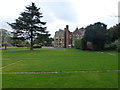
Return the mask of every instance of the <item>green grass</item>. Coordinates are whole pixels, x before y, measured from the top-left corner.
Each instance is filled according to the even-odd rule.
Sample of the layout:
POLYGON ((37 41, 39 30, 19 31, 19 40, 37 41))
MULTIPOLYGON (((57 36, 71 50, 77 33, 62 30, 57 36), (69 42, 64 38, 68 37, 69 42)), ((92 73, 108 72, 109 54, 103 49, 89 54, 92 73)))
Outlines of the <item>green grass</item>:
POLYGON ((7 48, 6 50, 3 48, 4 49, 0 49, 0 51, 6 51, 19 50, 27 50, 29 48, 26 47, 24 48, 7 48))
MULTIPOLYGON (((118 68, 118 56, 117 52, 105 52, 101 53, 101 52, 84 51, 73 49, 36 49, 38 50, 28 51, 30 50, 15 51, 11 51, 3 52, 3 55, 2 66, 6 66, 6 65, 22 60, 22 61, 13 65, 7 67, 2 70, 3 73, 8 72, 36 72, 55 71, 68 71, 87 70, 117 70, 118 68)), ((113 88, 118 87, 117 84, 118 75, 117 72, 81 72, 77 73, 67 73, 47 74, 3 74, 3 87, 6 88, 11 88, 9 87, 16 88, 20 88, 18 87, 25 88, 36 88, 34 87, 39 88, 49 88, 47 87, 56 88, 62 88, 66 87, 71 88, 75 87, 84 88, 88 87, 89 88, 113 88), (17 85, 15 84, 16 82, 17 84, 17 85)))
POLYGON ((68 73, 52 74, 28 74, 24 75, 26 74, 10 75, 4 75, 3 80, 3 87, 10 88, 10 87, 13 88, 27 88, 25 87, 32 88, 116 88, 117 86, 117 79, 115 79, 119 77, 117 77, 117 73, 113 72, 105 73, 107 72, 103 73, 99 73, 95 72, 94 73, 88 72, 82 72, 80 73, 68 73))
POLYGON ((3 52, 3 66, 12 62, 17 62, 15 61, 24 60, 21 62, 11 66, 8 68, 3 69, 3 72, 12 72, 30 71, 30 72, 33 71, 37 72, 42 71, 62 71, 79 70, 114 70, 118 68, 117 59, 117 53, 112 53, 116 55, 114 56, 110 56, 112 55, 106 54, 109 52, 101 53, 91 52, 87 51, 83 51, 72 49, 40 49, 42 50, 26 51, 19 51, 3 52), (10 59, 8 60, 4 60, 4 58, 6 59, 10 59))
MULTIPOLYGON (((2 52, 0 52, 0 67, 2 67, 2 52)), ((0 74, 0 89, 2 89, 2 74, 0 74)), ((0 70, 0 73, 2 73, 2 70, 0 70)))

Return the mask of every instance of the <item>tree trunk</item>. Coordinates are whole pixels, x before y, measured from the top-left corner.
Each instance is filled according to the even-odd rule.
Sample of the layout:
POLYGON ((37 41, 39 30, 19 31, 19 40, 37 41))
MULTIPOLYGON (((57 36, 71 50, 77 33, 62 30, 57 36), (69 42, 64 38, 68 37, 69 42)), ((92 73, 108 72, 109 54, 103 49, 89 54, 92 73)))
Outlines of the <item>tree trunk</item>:
POLYGON ((5 50, 7 50, 7 45, 5 43, 4 47, 5 45, 5 50))
POLYGON ((30 46, 30 50, 33 50, 33 31, 31 29, 31 40, 30 44, 31 42, 30 46))

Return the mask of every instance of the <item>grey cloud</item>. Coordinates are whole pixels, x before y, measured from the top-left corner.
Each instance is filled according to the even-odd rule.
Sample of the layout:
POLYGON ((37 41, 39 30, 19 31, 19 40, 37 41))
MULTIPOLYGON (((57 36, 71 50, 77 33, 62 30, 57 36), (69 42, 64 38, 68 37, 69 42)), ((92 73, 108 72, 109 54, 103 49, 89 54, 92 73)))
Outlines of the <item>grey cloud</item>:
POLYGON ((118 23, 120 23, 120 0, 118 3, 118 23))
POLYGON ((55 18, 68 22, 78 22, 78 20, 76 16, 75 8, 73 7, 74 5, 70 2, 42 2, 41 4, 40 2, 41 8, 43 7, 45 11, 46 8, 46 12, 44 14, 46 17, 43 18, 47 18, 45 19, 51 22, 54 20, 51 20, 55 18), (53 17, 49 16, 52 14, 53 14, 53 17))

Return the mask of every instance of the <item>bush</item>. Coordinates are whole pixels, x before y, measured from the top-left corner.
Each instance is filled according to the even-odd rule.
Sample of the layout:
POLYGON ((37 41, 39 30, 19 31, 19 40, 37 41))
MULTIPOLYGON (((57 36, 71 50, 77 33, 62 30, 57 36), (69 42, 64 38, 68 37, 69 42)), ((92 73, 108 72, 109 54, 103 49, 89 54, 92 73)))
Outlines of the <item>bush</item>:
POLYGON ((41 48, 41 45, 37 44, 35 44, 34 43, 33 48, 41 48))
POLYGON ((118 46, 118 40, 115 41, 109 44, 105 45, 104 49, 107 50, 116 50, 118 46))
POLYGON ((83 39, 82 37, 81 42, 81 48, 82 50, 86 50, 87 48, 87 43, 84 37, 83 39))
POLYGON ((15 46, 20 47, 25 47, 25 45, 23 44, 18 44, 15 46))
POLYGON ((77 50, 78 49, 82 49, 81 39, 77 39, 76 41, 75 39, 74 46, 77 50))
POLYGON ((117 51, 120 52, 120 40, 119 38, 117 45, 117 51))
POLYGON ((30 43, 28 41, 25 46, 26 47, 30 47, 30 43))

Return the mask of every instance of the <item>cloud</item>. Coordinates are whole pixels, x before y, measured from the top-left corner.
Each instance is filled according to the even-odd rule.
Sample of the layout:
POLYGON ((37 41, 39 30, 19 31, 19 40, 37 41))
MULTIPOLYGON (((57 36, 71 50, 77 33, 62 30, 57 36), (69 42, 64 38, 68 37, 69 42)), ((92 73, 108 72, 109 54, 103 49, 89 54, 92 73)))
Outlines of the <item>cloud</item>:
POLYGON ((0 19, 1 17, 0 24, 0 28, 3 28, 8 30, 12 29, 5 23, 8 22, 14 22, 15 19, 19 17, 20 12, 23 12, 25 8, 25 6, 30 5, 32 1, 33 2, 37 5, 35 6, 42 8, 39 10, 43 13, 43 17, 42 20, 47 22, 47 29, 54 37, 54 32, 58 30, 59 29, 64 29, 66 25, 68 25, 70 26, 70 30, 73 31, 78 25, 79 29, 80 27, 84 27, 92 23, 94 23, 98 21, 100 21, 108 25, 108 27, 110 27, 114 25, 118 22, 116 17, 110 17, 110 16, 112 13, 116 15, 118 15, 118 1, 120 0, 1 0, 0 7, 0 19))
POLYGON ((119 0, 118 7, 118 17, 119 15, 118 19, 119 24, 120 22, 120 2, 119 0))
POLYGON ((78 18, 76 17, 76 13, 74 8, 71 2, 39 2, 38 5, 41 6, 42 11, 43 11, 45 16, 48 16, 44 18, 49 22, 52 22, 56 19, 60 19, 64 21, 71 22, 78 22, 78 18))

